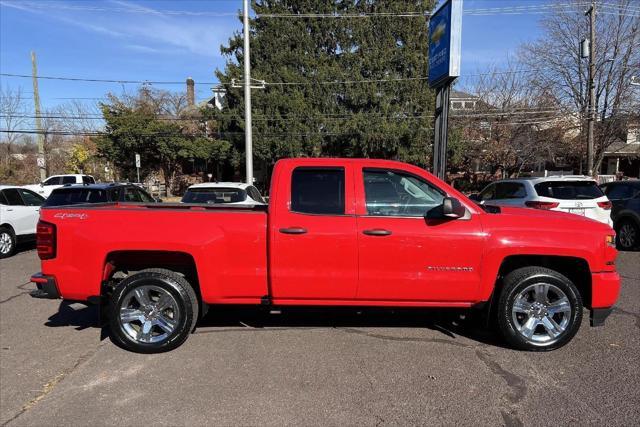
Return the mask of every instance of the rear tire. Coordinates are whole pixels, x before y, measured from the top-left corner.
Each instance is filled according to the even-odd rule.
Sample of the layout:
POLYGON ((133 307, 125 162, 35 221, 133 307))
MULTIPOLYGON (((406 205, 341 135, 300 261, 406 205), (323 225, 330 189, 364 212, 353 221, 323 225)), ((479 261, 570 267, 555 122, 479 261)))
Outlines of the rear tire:
POLYGON ((16 247, 16 238, 15 234, 11 228, 3 225, 0 229, 0 259, 7 258, 11 256, 15 253, 16 247))
POLYGON ((504 285, 498 301, 497 314, 498 327, 505 340, 514 348, 530 351, 547 351, 559 348, 568 343, 577 333, 581 324, 583 307, 581 297, 575 285, 563 275, 553 270, 541 267, 525 267, 513 271, 504 278, 504 285))
POLYGON ((164 269, 147 269, 127 277, 118 284, 111 295, 108 307, 108 314, 111 337, 116 344, 130 351, 141 353, 158 353, 172 350, 183 344, 195 327, 198 316, 198 300, 193 288, 184 277, 172 271, 164 269))
POLYGON ((616 241, 618 249, 623 250, 632 250, 638 248, 640 245, 640 226, 630 219, 625 219, 616 224, 616 241))

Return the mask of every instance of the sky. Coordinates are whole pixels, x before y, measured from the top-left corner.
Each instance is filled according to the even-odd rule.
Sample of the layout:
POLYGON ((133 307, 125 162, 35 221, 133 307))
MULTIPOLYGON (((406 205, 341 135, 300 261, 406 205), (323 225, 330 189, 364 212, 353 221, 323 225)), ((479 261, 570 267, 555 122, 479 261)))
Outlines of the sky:
MULTIPOLYGON (((211 94, 209 82, 215 81, 214 70, 224 68, 225 59, 220 53, 220 45, 225 44, 234 31, 242 31, 242 25, 236 14, 242 7, 242 0, 188 0, 182 1, 160 0, 151 1, 113 0, 94 1, 90 0, 0 0, 0 73, 31 74, 30 51, 36 51, 39 75, 121 80, 183 81, 190 76, 196 81, 196 98, 201 101, 211 94)), ((471 74, 481 72, 491 66, 503 64, 509 55, 515 55, 520 44, 538 37, 540 33, 538 22, 541 14, 526 14, 518 15, 494 14, 484 16, 464 15, 463 22, 461 74, 471 74)), ((90 103, 110 92, 135 91, 137 86, 111 83, 70 82, 40 79, 39 88, 43 109, 51 108, 75 98, 90 103)), ((555 0, 464 0, 464 9, 547 4, 555 0)), ((27 98, 32 96, 31 80, 0 76, 0 82, 3 87, 21 88, 27 98)), ((162 85, 164 89, 184 90, 184 85, 162 85)))

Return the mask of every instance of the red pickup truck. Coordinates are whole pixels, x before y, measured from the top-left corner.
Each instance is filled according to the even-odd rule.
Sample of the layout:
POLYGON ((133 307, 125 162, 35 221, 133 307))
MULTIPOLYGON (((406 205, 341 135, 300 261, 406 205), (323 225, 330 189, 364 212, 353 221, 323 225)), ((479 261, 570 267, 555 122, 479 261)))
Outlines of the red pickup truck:
POLYGON ((620 280, 615 268, 614 231, 607 225, 566 213, 503 207, 482 207, 422 169, 392 160, 328 159, 281 159, 273 171, 269 206, 116 203, 43 208, 37 230, 37 248, 43 270, 30 279, 38 285, 32 296, 105 303, 112 337, 120 345, 136 352, 161 352, 182 345, 208 307, 223 304, 290 306, 480 307, 491 314, 503 336, 513 347, 529 350, 550 350, 566 344, 579 330, 584 306, 590 309, 592 327, 602 324, 619 296, 620 280))

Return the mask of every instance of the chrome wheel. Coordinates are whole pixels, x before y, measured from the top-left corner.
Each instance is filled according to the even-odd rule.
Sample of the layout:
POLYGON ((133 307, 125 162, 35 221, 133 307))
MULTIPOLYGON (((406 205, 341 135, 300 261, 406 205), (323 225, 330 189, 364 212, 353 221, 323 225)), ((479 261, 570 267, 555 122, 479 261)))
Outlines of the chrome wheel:
POLYGON ((572 306, 565 293, 557 286, 546 283, 537 283, 528 286, 517 295, 512 306, 512 318, 517 330, 521 336, 533 345, 547 345, 555 341, 564 333, 568 326, 572 315, 572 306))
POLYGON ((164 341, 174 332, 180 321, 180 311, 176 298, 168 291, 158 286, 144 285, 135 288, 128 292, 119 308, 119 322, 123 330, 129 339, 139 343, 158 343, 164 341))
POLYGON ((621 246, 625 248, 632 248, 636 244, 638 237, 638 232, 633 224, 627 222, 622 225, 619 229, 618 234, 618 238, 621 246))
POLYGON ((4 231, 0 233, 0 253, 4 255, 8 254, 12 251, 13 243, 11 235, 7 232, 4 231))

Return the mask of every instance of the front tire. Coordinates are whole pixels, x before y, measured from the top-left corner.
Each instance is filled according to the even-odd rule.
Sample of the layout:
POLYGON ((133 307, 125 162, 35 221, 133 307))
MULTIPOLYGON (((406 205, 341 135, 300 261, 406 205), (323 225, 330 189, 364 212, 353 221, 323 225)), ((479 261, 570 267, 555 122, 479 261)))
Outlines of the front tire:
POLYGON ((553 270, 540 267, 525 267, 513 271, 504 278, 504 286, 500 295, 498 305, 498 327, 505 340, 514 348, 530 351, 547 351, 559 348, 568 343, 577 333, 581 324, 583 307, 580 295, 574 284, 565 276, 553 270))
POLYGON ((0 229, 0 259, 7 258, 11 256, 15 253, 16 247, 16 237, 14 232, 10 227, 2 226, 0 229))
POLYGON ((195 327, 198 316, 198 300, 192 287, 184 277, 172 271, 163 269, 146 269, 130 276, 120 282, 110 297, 108 313, 111 336, 115 343, 128 350, 140 353, 158 353, 175 349, 183 343, 195 327))

